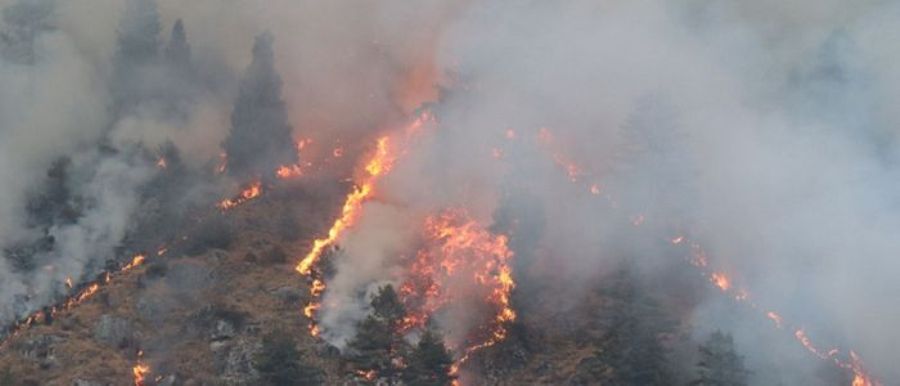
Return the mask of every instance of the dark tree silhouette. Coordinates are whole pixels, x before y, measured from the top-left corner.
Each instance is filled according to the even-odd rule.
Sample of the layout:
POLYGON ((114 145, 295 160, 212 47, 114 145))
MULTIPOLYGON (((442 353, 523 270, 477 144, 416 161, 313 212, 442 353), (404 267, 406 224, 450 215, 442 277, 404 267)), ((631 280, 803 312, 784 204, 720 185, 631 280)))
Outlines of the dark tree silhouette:
POLYGON ((124 113, 132 112, 143 101, 154 97, 155 90, 158 86, 158 80, 153 80, 150 71, 158 62, 160 25, 159 16, 155 0, 129 0, 119 25, 116 50, 114 61, 114 72, 111 88, 111 93, 114 99, 113 106, 113 116, 117 117, 124 113))
POLYGON ((288 333, 282 332, 275 332, 264 337, 261 351, 257 357, 254 365, 266 385, 277 386, 296 386, 321 385, 323 376, 320 370, 303 362, 295 343, 288 333))
POLYGON ((188 43, 184 25, 181 19, 178 19, 173 26, 168 44, 165 49, 165 56, 170 65, 178 69, 186 69, 190 67, 191 50, 188 43))
POLYGON ((429 327, 424 333, 416 346, 412 351, 407 361, 408 365, 403 374, 403 379, 406 384, 412 386, 444 386, 453 384, 454 377, 450 374, 453 358, 443 342, 442 338, 434 329, 429 327))
POLYGON ((697 173, 691 154, 686 135, 681 128, 675 107, 664 98, 657 96, 645 96, 637 100, 636 105, 620 132, 621 142, 616 158, 615 182, 612 186, 620 203, 629 216, 641 214, 658 221, 678 226, 684 223, 689 223, 695 195, 694 186, 697 173))
POLYGON ((736 353, 732 336, 716 330, 705 343, 699 346, 700 359, 697 365, 697 378, 690 385, 703 386, 747 386, 749 372, 745 369, 742 357, 736 353))
POLYGON ((232 127, 223 147, 228 156, 228 170, 231 175, 243 179, 258 177, 271 178, 279 165, 296 163, 297 152, 292 139, 292 129, 289 124, 285 104, 281 97, 282 81, 274 67, 273 37, 269 34, 262 34, 256 38, 253 48, 253 59, 241 82, 239 93, 231 118, 232 127))
POLYGON ((371 315, 357 325, 357 335, 348 344, 349 360, 354 370, 358 372, 364 372, 375 371, 378 377, 397 382, 402 377, 403 365, 403 359, 407 357, 410 351, 409 346, 399 332, 398 326, 405 315, 405 311, 391 284, 381 288, 371 302, 373 310, 371 315))
POLYGON ((594 356, 580 363, 574 384, 599 384, 615 386, 657 386, 669 385, 672 379, 668 362, 668 351, 661 341, 661 337, 672 330, 672 323, 665 316, 657 302, 646 294, 638 284, 629 263, 625 263, 622 269, 611 278, 611 286, 605 291, 612 303, 603 313, 609 315, 605 332, 597 343, 598 348, 594 356))

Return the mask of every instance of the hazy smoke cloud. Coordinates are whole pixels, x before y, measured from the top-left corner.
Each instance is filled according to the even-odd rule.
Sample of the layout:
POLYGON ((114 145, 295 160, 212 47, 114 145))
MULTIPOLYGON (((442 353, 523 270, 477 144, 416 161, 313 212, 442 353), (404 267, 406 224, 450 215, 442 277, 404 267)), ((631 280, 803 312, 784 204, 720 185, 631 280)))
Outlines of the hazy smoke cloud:
MULTIPOLYGON (((891 367, 898 315, 890 304, 900 291, 894 283, 897 219, 896 121, 890 105, 896 102, 893 40, 897 30, 889 21, 900 9, 883 3, 826 4, 810 2, 731 4, 702 0, 679 6, 650 1, 624 3, 583 1, 571 3, 473 4, 445 30, 437 47, 443 73, 454 74, 452 85, 435 107, 439 127, 417 146, 380 189, 379 199, 410 215, 385 216, 381 202, 364 216, 404 222, 446 207, 468 207, 487 223, 498 206, 521 212, 539 212, 544 218, 529 267, 540 274, 527 280, 566 280, 574 291, 625 255, 639 257, 650 272, 670 266, 679 256, 669 248, 645 242, 687 233, 706 247, 715 266, 732 276, 761 303, 805 327, 824 346, 856 349, 884 380, 900 377, 891 367), (554 148, 582 167, 576 185, 569 182, 564 169, 554 163, 554 148), (633 232, 632 215, 645 215, 646 238, 621 237, 633 232), (643 151, 656 159, 629 159, 629 153, 643 151), (553 145, 540 139, 542 127, 554 135, 553 145), (595 180, 602 193, 594 197, 586 189, 595 180), (650 126, 642 138, 629 138, 641 126, 650 126), (636 141, 649 149, 628 149, 636 141), (507 129, 515 130, 515 139, 505 138, 507 129)), ((730 299, 711 295, 691 321, 705 331, 720 327, 733 331, 753 364, 765 363, 774 356, 781 360, 778 376, 801 383, 818 363, 785 334, 759 335, 768 326, 746 322, 748 312, 735 317, 715 316, 730 299)), ((376 281, 402 279, 388 260, 379 274, 340 268, 324 303, 340 297, 339 305, 358 314, 364 302, 359 290, 376 281), (347 307, 347 298, 361 303, 347 307)), ((345 245, 366 244, 341 256, 348 268, 371 260, 373 251, 394 251, 394 262, 402 256, 383 231, 403 225, 383 225, 351 232, 345 245)), ((324 311, 326 331, 340 308, 324 311)), ((764 375, 755 382, 773 382, 764 375)))
MULTIPOLYGON (((403 280, 402 258, 415 251, 423 216, 450 207, 464 207, 483 224, 502 226, 504 212, 520 220, 516 268, 523 281, 562 281, 560 308, 624 255, 636 256, 649 273, 667 268, 676 257, 668 247, 639 240, 664 240, 682 231, 705 245, 714 264, 752 293, 756 301, 805 326, 823 344, 855 348, 882 379, 900 379, 892 342, 900 341, 896 252, 899 248, 897 105, 900 100, 899 6, 887 2, 793 1, 734 2, 695 0, 676 4, 660 1, 489 2, 419 1, 296 1, 158 0, 158 24, 128 12, 155 4, 148 0, 90 0, 46 2, 4 0, 0 40, 0 251, 0 320, 9 321, 53 298, 65 276, 89 275, 114 256, 128 234, 147 183, 159 173, 152 160, 160 145, 172 140, 192 170, 208 170, 218 159, 244 71, 251 65, 253 39, 266 30, 274 35, 274 56, 293 137, 312 137, 326 148, 341 142, 364 147, 377 131, 395 128, 424 101, 438 99, 437 82, 446 87, 433 109, 439 124, 426 130, 378 190, 378 199, 341 244, 322 315, 326 338, 341 344, 366 310, 364 294, 381 283, 403 280), (80 215, 36 223, 26 208, 49 185, 47 171, 61 158, 70 159, 65 187, 73 207, 80 215), (182 19, 192 69, 174 69, 169 55, 170 31, 182 19), (136 38, 156 53, 121 51, 121 36, 136 38), (26 272, 13 262, 25 245, 39 264, 26 272), (643 237, 634 237, 633 216, 644 214, 643 237), (144 56, 139 66, 123 66, 123 55, 144 56), (560 162, 578 163, 575 184, 560 162), (159 36, 127 35, 134 24, 159 36), (643 153, 662 157, 635 157, 634 143, 650 146, 643 153), (52 235, 53 248, 40 247, 52 235)), ((784 374, 806 374, 816 364, 780 335, 766 336, 756 324, 721 315, 729 300, 711 295, 692 315, 698 330, 724 328, 733 332, 751 363, 764 365, 774 346, 785 359, 784 374)))

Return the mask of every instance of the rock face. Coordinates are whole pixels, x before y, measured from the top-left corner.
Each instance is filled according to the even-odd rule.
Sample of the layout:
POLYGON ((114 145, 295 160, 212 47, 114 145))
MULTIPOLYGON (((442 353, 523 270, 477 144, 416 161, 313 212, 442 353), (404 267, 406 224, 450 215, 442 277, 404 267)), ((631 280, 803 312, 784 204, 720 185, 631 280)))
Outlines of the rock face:
POLYGON ((258 384, 259 378, 259 374, 253 365, 254 359, 261 348, 261 343, 244 339, 230 339, 232 340, 216 341, 210 342, 210 349, 213 353, 213 363, 216 370, 220 375, 220 380, 226 385, 241 385, 258 384))
POLYGON ((94 339, 99 342, 114 347, 122 347, 128 345, 133 338, 133 330, 128 320, 106 314, 101 316, 94 328, 94 339))
POLYGON ((55 355, 55 346, 66 339, 52 335, 40 335, 23 342, 17 347, 23 357, 38 362, 41 367, 45 369, 57 366, 59 363, 55 355))
POLYGON ((231 322, 223 319, 217 319, 210 335, 210 340, 214 341, 218 341, 227 340, 233 338, 237 333, 235 325, 231 322))

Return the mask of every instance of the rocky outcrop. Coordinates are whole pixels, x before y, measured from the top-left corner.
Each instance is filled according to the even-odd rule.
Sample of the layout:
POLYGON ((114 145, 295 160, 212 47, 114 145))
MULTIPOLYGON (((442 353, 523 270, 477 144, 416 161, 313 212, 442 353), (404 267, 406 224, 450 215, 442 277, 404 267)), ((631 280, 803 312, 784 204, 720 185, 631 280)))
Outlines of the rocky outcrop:
POLYGON ((124 347, 131 343, 134 337, 134 333, 131 325, 128 320, 110 315, 104 313, 100 318, 94 328, 94 339, 99 342, 114 347, 124 347))
POLYGON ((220 375, 219 380, 226 385, 240 385, 257 384, 259 380, 259 374, 254 365, 254 359, 262 348, 259 342, 241 338, 238 339, 234 339, 214 341, 210 343, 210 349, 213 354, 213 362, 215 370, 220 375))
POLYGON ((66 340, 60 336, 50 335, 39 335, 24 341, 18 345, 18 349, 22 357, 34 361, 38 362, 41 368, 45 369, 58 366, 59 362, 55 354, 55 346, 66 340))

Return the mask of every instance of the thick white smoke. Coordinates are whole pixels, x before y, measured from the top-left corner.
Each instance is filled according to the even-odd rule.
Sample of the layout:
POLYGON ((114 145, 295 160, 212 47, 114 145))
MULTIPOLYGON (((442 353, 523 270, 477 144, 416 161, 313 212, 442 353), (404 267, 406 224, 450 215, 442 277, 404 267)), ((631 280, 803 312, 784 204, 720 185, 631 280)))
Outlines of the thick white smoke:
MULTIPOLYGON (((378 189, 379 202, 368 205, 359 225, 346 236, 325 301, 341 303, 322 312, 323 325, 336 343, 345 340, 365 308, 359 294, 382 282, 402 280, 400 262, 414 241, 423 215, 448 207, 463 206, 488 225, 499 207, 542 216, 532 255, 517 251, 539 278, 566 282, 571 288, 559 296, 576 293, 624 253, 645 256, 648 269, 664 267, 663 251, 618 237, 631 225, 608 209, 612 200, 624 208, 649 186, 666 194, 652 204, 668 213, 689 213, 691 233, 710 250, 711 260, 752 292, 755 299, 808 327, 818 342, 855 348, 882 379, 900 379, 892 342, 900 341, 896 276, 898 270, 897 144, 900 94, 899 5, 881 1, 686 1, 461 2, 432 0, 419 2, 158 0, 162 43, 177 18, 183 19, 197 73, 189 114, 182 120, 161 119, 156 107, 116 117, 113 97, 117 32, 128 2, 108 0, 57 1, 48 25, 33 34, 33 60, 0 58, 0 247, 40 239, 41 231, 29 225, 26 207, 56 159, 68 156, 77 170, 69 188, 90 201, 79 220, 50 228, 58 247, 41 262, 54 267, 23 274, 0 258, 0 321, 21 316, 17 299, 27 295, 32 309, 53 295, 62 278, 102 266, 129 231, 142 185, 156 173, 138 158, 171 139, 196 169, 216 159, 227 130, 240 72, 248 66, 254 35, 269 30, 275 37, 275 54, 294 135, 329 143, 371 138, 372 132, 396 125, 423 101, 437 99, 437 79, 449 88, 434 108, 440 127, 428 131, 378 189), (663 171, 651 171, 630 187, 620 181, 626 144, 621 132, 642 113, 641 102, 649 99, 670 106, 684 157, 663 171), (579 182, 596 181, 603 192, 598 198, 568 179, 552 157, 561 151, 584 168, 579 182), (668 189, 671 171, 690 188, 668 189), (557 139, 550 147, 539 138, 544 127, 557 139), (99 143, 116 151, 102 153, 99 143)), ((751 363, 763 362, 770 343, 784 338, 757 339, 757 327, 720 315, 721 300, 713 296, 695 311, 693 323, 706 329, 721 327, 733 331, 751 363)), ((29 1, 2 0, 1 8, 29 1)), ((796 366, 812 366, 801 356, 796 366)))
MULTIPOLYGON (((648 205, 666 209, 660 213, 687 213, 690 222, 683 226, 709 249, 712 263, 735 278, 756 300, 806 327, 824 347, 855 348, 884 380, 897 379, 892 343, 900 338, 894 327, 900 319, 892 303, 900 291, 895 282, 898 221, 895 113, 897 72, 894 46, 896 6, 877 2, 847 4, 808 2, 736 4, 706 1, 677 5, 654 1, 620 2, 581 1, 564 3, 474 3, 442 34, 438 52, 444 73, 456 75, 449 92, 434 108, 440 126, 379 189, 379 199, 407 213, 423 213, 461 205, 488 217, 506 195, 532 195, 523 211, 536 207, 547 219, 539 244, 546 251, 536 266, 555 271, 545 279, 564 279, 575 289, 626 254, 641 256, 650 270, 665 267, 666 251, 617 238, 631 224, 603 209, 608 206, 570 184, 537 139, 541 128, 549 128, 568 155, 592 174, 580 177, 611 186, 612 200, 627 210, 629 202, 655 188, 661 192, 648 205), (649 97, 671 106, 673 122, 649 122, 656 126, 673 126, 683 155, 665 169, 648 171, 630 188, 616 177, 627 165, 622 132, 646 113, 641 102, 649 97), (516 130, 517 140, 505 139, 507 129, 516 130), (671 172, 688 188, 673 186, 671 172), (498 161, 495 148, 503 149, 498 161)), ((351 231, 345 244, 367 246, 345 250, 333 286, 323 299, 357 300, 353 314, 365 308, 359 289, 381 281, 397 280, 395 239, 382 236, 384 230, 403 226, 380 225, 351 231), (395 253, 378 274, 351 269, 371 257, 370 250, 395 253)), ((771 357, 769 342, 788 342, 780 376, 802 379, 818 364, 785 334, 758 340, 759 326, 712 314, 730 299, 712 297, 697 310, 693 323, 705 330, 724 328, 734 332, 752 364, 771 357)), ((347 338, 341 307, 325 311, 325 330, 339 331, 336 342, 347 338), (329 325, 330 320, 343 320, 343 327, 329 325)), ((383 215, 385 209, 371 210, 365 217, 383 215)))

